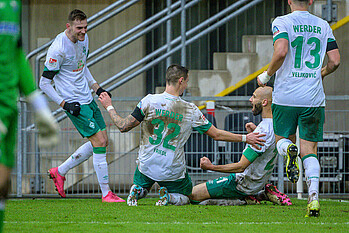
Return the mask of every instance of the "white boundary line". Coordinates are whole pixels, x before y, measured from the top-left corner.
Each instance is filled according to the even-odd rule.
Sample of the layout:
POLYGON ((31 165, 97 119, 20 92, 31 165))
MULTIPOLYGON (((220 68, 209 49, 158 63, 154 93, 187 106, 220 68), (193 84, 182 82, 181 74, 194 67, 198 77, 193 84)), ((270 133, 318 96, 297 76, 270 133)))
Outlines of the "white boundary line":
MULTIPOLYGON (((276 225, 287 224, 284 222, 205 222, 201 223, 193 222, 138 222, 140 223, 150 225, 167 225, 171 224, 182 225, 215 225, 219 224, 230 225, 276 225)), ((4 221, 5 224, 91 224, 114 225, 119 225, 132 224, 135 222, 100 222, 96 221, 86 222, 77 222, 69 221, 65 222, 51 221, 44 222, 44 221, 4 221)), ((292 223, 288 223, 288 224, 303 225, 349 225, 349 222, 338 223, 328 222, 296 222, 292 223)))

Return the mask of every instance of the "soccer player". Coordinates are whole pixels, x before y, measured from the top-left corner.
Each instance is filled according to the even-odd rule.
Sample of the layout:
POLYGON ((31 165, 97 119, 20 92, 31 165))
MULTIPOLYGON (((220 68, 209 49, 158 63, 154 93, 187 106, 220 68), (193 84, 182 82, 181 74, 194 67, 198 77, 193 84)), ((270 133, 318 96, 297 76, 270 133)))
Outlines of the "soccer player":
POLYGON ((93 155, 93 164, 102 193, 102 202, 125 202, 115 194, 111 192, 109 185, 108 166, 106 159, 106 149, 108 141, 105 122, 99 109, 91 94, 90 87, 94 90, 97 95, 104 93, 111 94, 99 86, 99 84, 95 81, 86 65, 86 61, 89 53, 87 30, 87 18, 84 12, 76 9, 71 12, 68 17, 67 29, 58 35, 48 50, 43 73, 40 82, 40 88, 55 102, 63 108, 81 135, 90 139, 79 148, 62 164, 58 167, 52 168, 48 171, 50 178, 52 178, 58 192, 61 197, 66 197, 64 189, 65 174, 71 169, 79 165, 93 155), (56 90, 53 88, 52 81, 54 82, 56 90))
POLYGON ((194 186, 191 199, 195 201, 203 201, 209 199, 242 198, 251 198, 258 202, 261 200, 269 200, 280 205, 292 205, 290 199, 284 194, 278 191, 274 185, 267 184, 277 160, 277 152, 275 148, 275 138, 273 128, 271 105, 272 101, 272 87, 260 87, 255 90, 250 100, 252 107, 252 111, 255 116, 261 114, 263 120, 257 126, 251 122, 246 124, 247 132, 253 132, 265 135, 263 138, 266 142, 258 149, 250 145, 246 145, 239 162, 222 165, 213 165, 209 159, 205 157, 201 158, 200 165, 201 169, 227 173, 232 173, 227 177, 222 177, 194 186), (257 199, 253 197, 257 195, 257 199), (261 192, 262 191, 265 187, 265 191, 261 192))
POLYGON ((309 13, 308 8, 314 0, 288 0, 292 13, 276 18, 272 24, 274 48, 272 59, 268 69, 257 78, 259 85, 265 85, 272 75, 276 74, 274 87, 272 111, 278 152, 282 155, 287 156, 286 172, 289 180, 295 183, 299 177, 299 168, 296 159, 299 151, 295 144, 296 138, 296 128, 299 127, 300 147, 300 156, 304 165, 308 188, 308 201, 306 217, 313 216, 319 216, 320 210, 318 193, 319 189, 320 165, 317 156, 317 142, 323 141, 323 127, 325 115, 325 96, 322 81, 324 77, 336 70, 340 62, 340 56, 338 47, 329 24, 325 21, 309 13), (322 68, 322 64, 326 53, 328 58, 327 64, 322 68))
POLYGON ((186 169, 184 149, 184 145, 188 139, 193 129, 201 133, 204 133, 216 140, 235 142, 246 142, 255 146, 259 145, 263 145, 264 140, 259 138, 264 134, 252 133, 245 135, 234 134, 223 130, 218 129, 209 122, 195 105, 185 101, 180 98, 187 86, 189 79, 187 68, 177 65, 172 65, 168 67, 166 74, 166 88, 164 93, 160 94, 149 94, 141 100, 131 115, 124 118, 120 117, 112 105, 110 97, 104 92, 98 97, 104 107, 108 110, 110 117, 121 132, 126 132, 142 123, 141 128, 141 139, 137 163, 138 165, 134 175, 134 184, 131 188, 127 201, 128 205, 133 206, 137 205, 137 200, 146 196, 152 185, 156 182, 161 186, 160 191, 160 198, 156 205, 167 205, 168 203, 178 205, 189 204, 189 196, 192 190, 192 183, 186 169))
POLYGON ((0 124, 0 233, 2 230, 5 206, 5 200, 8 194, 10 187, 10 172, 15 164, 15 156, 16 136, 18 115, 17 106, 19 91, 26 96, 27 99, 31 104, 35 113, 36 125, 39 131, 39 147, 51 147, 56 145, 59 141, 58 132, 58 125, 54 119, 44 97, 37 89, 28 63, 22 50, 21 41, 20 21, 21 17, 21 1, 7 0, 0 1, 0 60, 0 124))

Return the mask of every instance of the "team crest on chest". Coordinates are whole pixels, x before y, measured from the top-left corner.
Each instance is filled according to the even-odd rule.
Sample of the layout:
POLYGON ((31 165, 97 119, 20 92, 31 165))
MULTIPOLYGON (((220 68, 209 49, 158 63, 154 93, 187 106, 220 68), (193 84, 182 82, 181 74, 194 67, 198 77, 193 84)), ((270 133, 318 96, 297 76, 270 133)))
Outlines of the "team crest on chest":
POLYGON ((73 72, 77 72, 82 70, 84 68, 84 64, 83 60, 79 60, 81 61, 78 61, 78 68, 74 70, 73 71, 73 72))

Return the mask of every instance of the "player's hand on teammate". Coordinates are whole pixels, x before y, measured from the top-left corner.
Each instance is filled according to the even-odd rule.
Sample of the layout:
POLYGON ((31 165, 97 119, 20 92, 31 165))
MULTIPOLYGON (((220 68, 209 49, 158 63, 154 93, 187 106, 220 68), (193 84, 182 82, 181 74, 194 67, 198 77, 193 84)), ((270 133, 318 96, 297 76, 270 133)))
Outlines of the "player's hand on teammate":
POLYGON ((105 109, 107 109, 108 106, 112 106, 112 102, 110 96, 107 94, 109 93, 103 92, 99 95, 98 101, 99 100, 105 109))
POLYGON ((249 133, 253 132, 256 128, 257 127, 253 122, 249 122, 247 123, 246 123, 245 127, 248 133, 249 133))
POLYGON ((258 146, 264 146, 264 144, 265 140, 261 138, 267 135, 265 134, 260 134, 256 132, 253 132, 246 135, 246 143, 247 143, 253 146, 254 148, 259 149, 261 148, 258 146))
POLYGON ((42 109, 37 112, 36 113, 36 127, 38 128, 39 134, 39 141, 38 143, 40 148, 50 148, 56 146, 59 142, 59 135, 58 137, 59 128, 57 123, 50 111, 50 110, 46 109, 42 109))
POLYGON ((80 114, 81 106, 80 108, 80 103, 76 102, 72 102, 72 103, 65 102, 63 108, 65 110, 74 116, 76 116, 76 117, 80 114))
POLYGON ((107 93, 111 99, 112 96, 111 93, 107 91, 100 87, 99 87, 96 92, 97 95, 100 96, 102 92, 103 93, 107 93))
POLYGON ((206 157, 202 157, 200 160, 200 168, 204 170, 210 170, 210 168, 212 165, 211 161, 206 157))

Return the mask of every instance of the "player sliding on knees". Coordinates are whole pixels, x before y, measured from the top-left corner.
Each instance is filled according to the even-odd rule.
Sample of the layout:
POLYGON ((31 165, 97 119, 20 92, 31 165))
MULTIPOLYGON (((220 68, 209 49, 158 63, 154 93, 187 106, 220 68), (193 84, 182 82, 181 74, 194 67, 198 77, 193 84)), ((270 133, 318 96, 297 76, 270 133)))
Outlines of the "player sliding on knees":
POLYGON ((180 98, 187 86, 189 79, 187 68, 177 65, 172 65, 168 67, 166 74, 166 90, 161 94, 149 94, 141 100, 131 115, 124 118, 120 117, 112 105, 110 97, 106 93, 102 93, 99 98, 103 106, 107 109, 112 120, 121 132, 126 132, 141 124, 141 138, 136 170, 134 174, 134 184, 131 188, 127 201, 128 206, 137 206, 138 200, 145 197, 154 183, 157 182, 160 186, 159 195, 160 197, 156 205, 162 206, 170 204, 179 205, 189 204, 189 196, 192 191, 192 183, 187 171, 185 161, 184 146, 190 135, 193 129, 200 133, 204 133, 216 140, 235 142, 246 142, 254 146, 263 146, 264 139, 260 138, 266 134, 251 133, 244 135, 235 134, 222 130, 218 129, 208 121, 194 104, 185 101, 180 98))
MULTIPOLYGON (((262 134, 266 142, 257 149, 251 145, 247 144, 242 154, 240 161, 236 163, 221 165, 213 165, 209 159, 205 157, 201 158, 200 163, 200 167, 205 170, 209 170, 226 173, 232 173, 226 177, 222 177, 194 186, 191 198, 192 200, 201 202, 210 199, 245 199, 248 204, 252 203, 257 204, 262 200, 268 200, 276 204, 283 205, 292 205, 291 201, 286 194, 279 192, 275 186, 267 183, 272 173, 274 166, 277 161, 277 152, 275 146, 275 138, 274 134, 271 109, 272 93, 272 87, 258 87, 255 91, 250 99, 253 114, 257 115, 261 114, 263 119, 258 126, 252 123, 247 123, 246 126, 247 131, 262 134)), ((210 203, 220 204, 219 202, 213 201, 210 203)))

